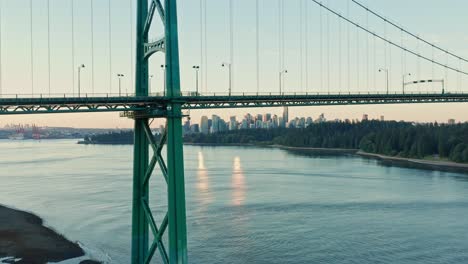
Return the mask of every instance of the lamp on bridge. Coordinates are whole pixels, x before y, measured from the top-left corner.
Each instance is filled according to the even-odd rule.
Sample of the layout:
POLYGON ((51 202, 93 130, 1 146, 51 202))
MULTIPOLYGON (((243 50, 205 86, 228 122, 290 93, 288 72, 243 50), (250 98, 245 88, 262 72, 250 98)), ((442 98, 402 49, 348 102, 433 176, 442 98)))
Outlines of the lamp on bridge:
POLYGON ((281 96, 282 91, 282 87, 284 83, 284 75, 289 72, 285 69, 285 70, 280 71, 279 74, 279 92, 281 96))
POLYGON ((119 83, 119 96, 121 96, 121 78, 122 78, 126 75, 122 74, 117 74, 118 79, 119 83))
POLYGON ((389 93, 389 70, 387 69, 380 68, 379 71, 380 72, 384 71, 386 74, 386 91, 388 95, 389 93))
POLYGON ((161 65, 161 69, 163 70, 164 82, 164 86, 163 88, 164 94, 165 96, 166 88, 166 71, 167 65, 161 65))
POLYGON ((404 73, 402 80, 403 78, 403 81, 402 86, 403 84, 402 89, 404 95, 405 93, 405 88, 406 82, 405 80, 406 76, 411 76, 411 73, 406 73, 405 75, 404 73))
POLYGON ((149 90, 151 94, 152 82, 152 78, 155 76, 153 75, 149 75, 149 90))
POLYGON ((85 68, 85 66, 86 65, 82 64, 78 66, 78 97, 80 97, 81 91, 81 69, 85 68))
POLYGON ((195 70, 196 74, 196 96, 200 95, 199 94, 199 72, 200 66, 196 65, 192 67, 194 68, 193 69, 195 70))
POLYGON ((232 66, 231 68, 232 64, 230 63, 222 63, 221 67, 228 67, 229 73, 229 87, 228 92, 229 96, 231 96, 232 88, 232 66))

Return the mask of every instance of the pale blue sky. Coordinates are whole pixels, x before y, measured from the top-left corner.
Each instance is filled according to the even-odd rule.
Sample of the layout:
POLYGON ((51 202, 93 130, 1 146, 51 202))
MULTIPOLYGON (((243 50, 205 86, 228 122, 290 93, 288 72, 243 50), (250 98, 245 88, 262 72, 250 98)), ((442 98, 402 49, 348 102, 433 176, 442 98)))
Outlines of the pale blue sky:
MULTIPOLYGON (((306 73, 305 21, 302 25, 302 58, 301 51, 300 0, 285 0, 285 67, 287 71, 285 92, 385 91, 385 76, 378 73, 378 68, 385 67, 390 69, 390 91, 401 91, 402 72, 411 72, 414 79, 445 78, 448 90, 459 91, 468 84, 468 77, 461 77, 408 55, 404 58, 398 49, 385 47, 384 43, 348 25, 309 0, 303 0, 303 20, 307 9, 308 17, 308 72, 306 73), (349 37, 350 62, 348 65, 348 33, 349 37), (320 21, 322 21, 322 34, 320 34, 320 21), (309 84, 306 88, 306 74, 309 84), (402 67, 403 58, 406 66, 402 67)), ((71 19, 71 0, 50 0, 51 6, 51 93, 71 93, 76 87, 76 65, 83 63, 86 67, 82 73, 82 93, 93 92, 92 75, 94 66, 94 93, 118 92, 117 73, 124 73, 123 91, 132 91, 132 30, 130 23, 135 5, 135 0, 111 0, 112 44, 109 48, 108 0, 93 0, 94 14, 94 64, 91 55, 91 0, 74 0, 75 30, 75 58, 72 64, 71 19), (110 91, 109 79, 113 83, 110 91)), ((195 89, 193 65, 202 65, 203 92, 227 92, 228 76, 226 69, 221 67, 221 63, 229 60, 229 0, 201 0, 207 4, 207 66, 201 62, 200 49, 200 0, 179 0, 179 21, 182 89, 187 92, 195 89)), ((463 57, 468 57, 468 17, 466 13, 468 2, 460 0, 418 0, 408 1, 360 0, 364 4, 415 33, 463 57)), ((32 89, 31 78, 31 56, 29 0, 0 0, 2 4, 2 94, 30 94, 32 89)), ((234 0, 234 92, 256 92, 255 2, 251 0, 234 0)), ((436 120, 443 121, 450 117, 467 121, 465 105, 378 106, 307 108, 292 109, 290 114, 315 117, 323 111, 331 118, 356 118, 367 112, 376 117, 383 113, 387 118, 428 121, 436 120)), ((260 0, 260 92, 278 92, 278 0, 260 0)), ((34 93, 48 93, 47 23, 47 0, 33 0, 34 93)), ((387 26, 373 16, 369 16, 349 0, 324 0, 322 2, 346 16, 349 3, 349 17, 360 24, 395 41, 428 57, 432 56, 432 49, 416 42, 407 36, 402 37, 399 31, 387 26)), ((71 121, 71 116, 0 117, 0 126, 8 122, 35 122, 39 124, 112 127, 132 126, 128 120, 118 118, 116 114, 107 114, 71 121)), ((150 60, 152 79, 152 91, 161 91, 162 80, 161 73, 162 55, 159 54, 150 60)), ((239 117, 248 111, 253 113, 270 111, 278 114, 282 109, 234 110, 239 117)), ((411 91, 437 91, 441 88, 436 85, 407 88, 411 91)), ((162 33, 158 17, 150 36, 155 38, 162 33)), ((467 64, 451 59, 447 61, 451 66, 468 70, 467 64)), ((226 117, 234 112, 222 110, 205 112, 208 116, 214 113, 226 117)), ((445 63, 447 58, 439 52, 434 52, 434 58, 445 63)), ((196 122, 203 113, 195 111, 193 117, 196 122)))

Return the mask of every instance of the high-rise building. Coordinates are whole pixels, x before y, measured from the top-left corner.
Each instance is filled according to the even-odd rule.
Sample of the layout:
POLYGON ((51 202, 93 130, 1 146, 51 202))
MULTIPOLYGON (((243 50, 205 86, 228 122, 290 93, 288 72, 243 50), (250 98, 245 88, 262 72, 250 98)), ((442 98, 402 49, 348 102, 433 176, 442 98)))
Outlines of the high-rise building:
POLYGON ((285 123, 289 122, 289 111, 287 106, 283 108, 283 119, 285 123))
POLYGON ((201 133, 206 134, 208 134, 210 130, 209 121, 207 116, 202 116, 200 124, 200 127, 201 133))
POLYGON ((229 130, 237 130, 238 127, 237 126, 236 116, 231 116, 230 119, 229 126, 229 130))
POLYGON ((313 121, 312 117, 307 117, 306 124, 306 126, 304 127, 306 127, 310 126, 313 122, 313 121))
POLYGON ((200 132, 199 125, 197 124, 192 124, 190 130, 191 128, 191 133, 198 133, 200 132))
POLYGON ((216 133, 219 132, 220 124, 220 117, 216 115, 212 115, 212 124, 210 132, 212 133, 216 133))
POLYGON ((286 123, 283 118, 284 117, 279 117, 278 120, 278 127, 283 128, 287 127, 286 126, 286 123))
POLYGON ((272 127, 275 128, 279 127, 279 123, 278 116, 276 115, 274 115, 272 119, 272 127))
POLYGON ((261 114, 257 114, 256 121, 263 121, 263 115, 261 114))
POLYGON ((448 122, 449 125, 455 125, 455 119, 449 119, 448 122))

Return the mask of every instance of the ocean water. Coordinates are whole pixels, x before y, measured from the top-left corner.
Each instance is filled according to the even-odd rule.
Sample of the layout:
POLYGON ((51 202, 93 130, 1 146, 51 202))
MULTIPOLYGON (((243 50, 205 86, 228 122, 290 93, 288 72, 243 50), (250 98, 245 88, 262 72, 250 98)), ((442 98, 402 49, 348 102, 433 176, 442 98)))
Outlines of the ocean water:
MULTIPOLYGON (((361 264, 388 263, 468 263, 468 175, 415 169, 384 166, 377 161, 354 156, 313 155, 276 149, 245 147, 209 147, 185 146, 187 219, 190 263, 230 263, 234 264, 257 263, 357 263, 361 264)), ((0 141, 0 204, 32 212, 43 218, 47 224, 73 241, 79 241, 89 256, 110 263, 129 263, 130 253, 132 172, 132 146, 93 146, 77 145, 75 140, 39 141, 0 141)), ((165 184, 161 174, 157 172, 152 176, 150 197, 152 209, 159 223, 164 216, 166 199, 165 184)), ((161 263, 157 252, 154 263, 161 263)))

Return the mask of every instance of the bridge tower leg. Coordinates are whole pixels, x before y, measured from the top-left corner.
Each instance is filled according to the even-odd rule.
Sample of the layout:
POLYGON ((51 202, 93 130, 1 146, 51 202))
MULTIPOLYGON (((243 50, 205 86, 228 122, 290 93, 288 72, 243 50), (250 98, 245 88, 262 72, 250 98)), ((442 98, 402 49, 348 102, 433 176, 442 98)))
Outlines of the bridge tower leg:
POLYGON ((136 96, 148 96, 149 79, 148 68, 148 58, 152 53, 145 49, 148 43, 148 32, 156 8, 165 26, 164 46, 166 65, 166 81, 165 94, 168 100, 162 115, 157 116, 167 118, 167 127, 159 142, 156 141, 149 126, 149 118, 154 116, 150 113, 141 112, 132 114, 135 121, 134 152, 132 225, 132 264, 150 263, 157 248, 164 263, 177 264, 188 264, 187 249, 186 218, 182 128, 182 118, 181 103, 175 100, 180 94, 180 80, 176 0, 164 0, 164 9, 159 0, 150 0, 152 5, 148 8, 149 0, 137 0, 136 81, 136 96), (158 164, 168 185, 168 211, 163 221, 158 228, 149 205, 149 183, 153 170, 158 164), (161 239, 168 228, 169 255, 168 255, 161 239), (161 154, 162 148, 167 140, 167 166, 161 154), (149 160, 149 145, 153 151, 153 157, 149 160), (154 238, 149 245, 150 229, 154 238))

